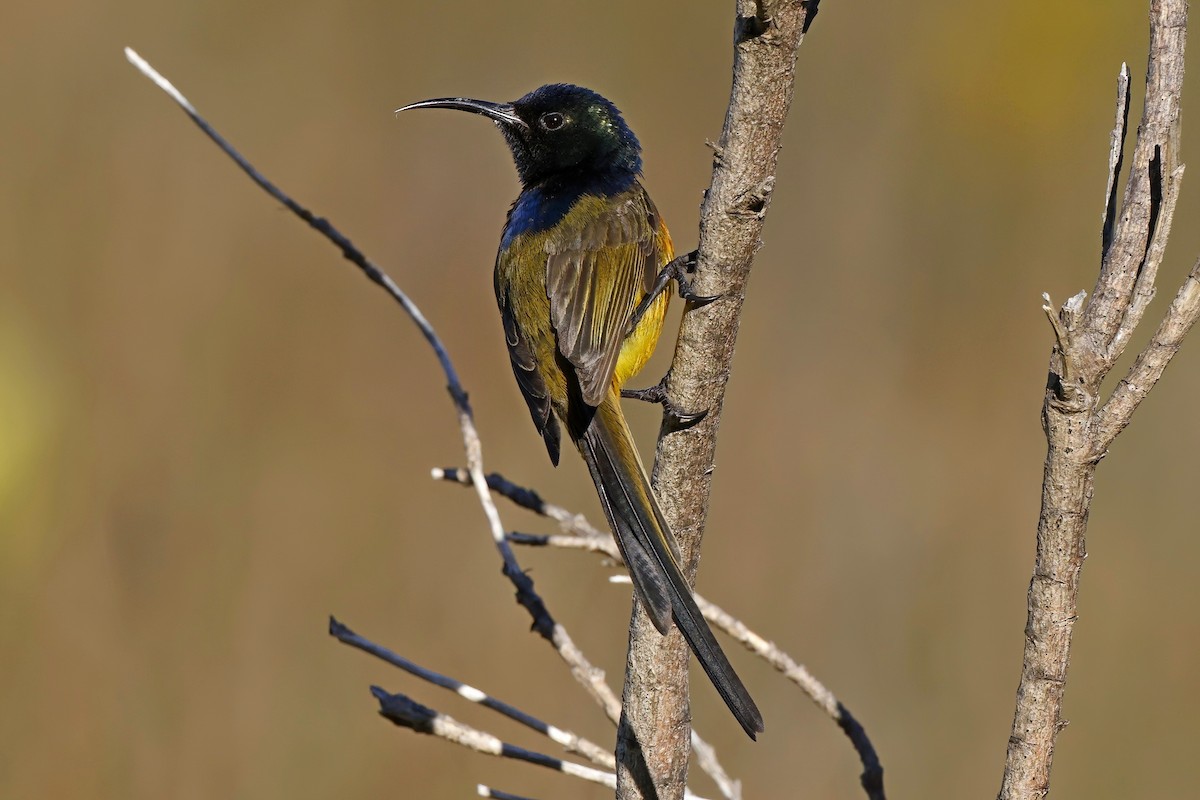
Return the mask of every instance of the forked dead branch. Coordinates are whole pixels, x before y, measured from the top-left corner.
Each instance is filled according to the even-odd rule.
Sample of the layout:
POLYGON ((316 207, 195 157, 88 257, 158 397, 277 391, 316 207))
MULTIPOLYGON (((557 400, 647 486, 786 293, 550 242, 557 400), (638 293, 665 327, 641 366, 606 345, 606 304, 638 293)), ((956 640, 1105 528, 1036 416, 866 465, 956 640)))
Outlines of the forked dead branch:
POLYGON ((1085 536, 1097 465, 1160 376, 1200 313, 1200 261, 1192 268, 1150 341, 1106 401, 1100 385, 1123 352, 1154 295, 1156 276, 1164 255, 1183 172, 1179 159, 1180 111, 1188 4, 1183 0, 1152 0, 1150 7, 1150 41, 1145 100, 1123 199, 1118 208, 1117 195, 1128 123, 1129 69, 1123 64, 1118 79, 1116 120, 1111 138, 1101 236, 1102 256, 1100 275, 1089 300, 1082 291, 1056 311, 1048 301, 1044 307, 1056 336, 1043 410, 1043 422, 1048 442, 1034 570, 1029 589, 1023 665, 1000 794, 1001 800, 1034 800, 1047 794, 1056 737, 1064 725, 1061 713, 1078 598, 1080 574, 1086 554, 1085 536))

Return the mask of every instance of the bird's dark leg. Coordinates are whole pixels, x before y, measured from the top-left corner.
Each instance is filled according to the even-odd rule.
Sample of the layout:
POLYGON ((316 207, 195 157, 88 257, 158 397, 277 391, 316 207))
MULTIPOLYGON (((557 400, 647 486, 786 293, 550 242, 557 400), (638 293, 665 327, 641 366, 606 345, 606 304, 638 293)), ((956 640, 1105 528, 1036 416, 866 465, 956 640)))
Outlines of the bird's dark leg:
POLYGON ((685 412, 673 404, 668 398, 666 388, 669 374, 661 379, 657 384, 643 389, 621 389, 622 398, 633 399, 663 405, 664 413, 671 419, 672 427, 687 428, 699 423, 708 413, 708 409, 695 413, 685 412))
POLYGON ((676 258, 663 267, 651 288, 635 309, 626 330, 626 336, 633 331, 655 299, 665 290, 670 281, 674 280, 678 287, 679 296, 697 306, 703 306, 720 298, 716 295, 712 296, 694 294, 692 287, 692 273, 694 273, 698 257, 697 251, 692 251, 676 258))

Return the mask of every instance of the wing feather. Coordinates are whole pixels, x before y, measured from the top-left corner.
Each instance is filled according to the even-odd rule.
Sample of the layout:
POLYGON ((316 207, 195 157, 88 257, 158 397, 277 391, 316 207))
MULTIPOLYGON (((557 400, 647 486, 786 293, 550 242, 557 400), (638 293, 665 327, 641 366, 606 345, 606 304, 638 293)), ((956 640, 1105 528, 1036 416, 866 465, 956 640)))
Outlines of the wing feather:
POLYGON ((556 467, 559 463, 561 435, 558 423, 551 412, 552 405, 545 381, 539 370, 535 352, 531 342, 523 336, 515 317, 506 292, 498 297, 505 337, 513 372, 537 430, 542 435, 552 462, 556 467))
POLYGON ((584 198, 563 221, 573 224, 567 236, 547 238, 546 286, 550 304, 552 326, 556 332, 559 351, 575 368, 584 403, 598 407, 610 389, 629 318, 658 267, 656 236, 658 223, 656 210, 639 183, 617 198, 584 198))

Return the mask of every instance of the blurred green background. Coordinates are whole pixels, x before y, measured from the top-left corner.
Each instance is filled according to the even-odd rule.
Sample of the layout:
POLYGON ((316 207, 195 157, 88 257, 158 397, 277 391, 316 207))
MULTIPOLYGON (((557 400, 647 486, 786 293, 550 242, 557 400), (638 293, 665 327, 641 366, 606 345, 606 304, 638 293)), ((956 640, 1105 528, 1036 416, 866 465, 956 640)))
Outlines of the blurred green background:
MULTIPOLYGON (((606 797, 607 791, 399 731, 378 717, 366 686, 378 682, 527 746, 544 742, 328 639, 327 613, 415 659, 605 743, 614 736, 513 602, 476 504, 460 487, 430 483, 429 468, 463 461, 454 418, 433 358, 409 321, 329 246, 250 184, 120 53, 131 44, 175 82, 258 167, 351 236, 410 292, 444 336, 475 404, 488 466, 598 519, 594 490, 575 458, 552 470, 512 380, 492 299, 490 264, 516 181, 502 140, 483 120, 435 112, 392 118, 401 103, 451 93, 509 100, 546 81, 583 82, 616 100, 646 146, 646 180, 681 249, 690 247, 729 88, 732 3, 656 3, 171 3, 67 1, 6 7, 0 49, 0 798, 283 798, 472 797, 477 781, 535 797, 606 797)), ((827 0, 800 54, 798 87, 761 254, 752 277, 721 436, 700 589, 805 662, 857 714, 876 741, 892 797, 991 797, 998 787, 1018 675, 1044 447, 1039 414, 1051 340, 1039 293, 1061 300, 1094 282, 1116 70, 1127 59, 1140 91, 1147 43, 1146 2, 864 3, 827 0)), ((1056 797, 1175 797, 1190 793, 1200 654, 1195 499, 1200 341, 1190 341, 1099 471, 1055 784, 1056 797)), ((768 734, 751 746, 700 677, 693 716, 751 797, 859 798, 857 762, 844 736, 793 687, 734 647, 731 656, 767 714, 768 734)), ((607 584, 608 569, 581 553, 522 553, 549 605, 615 683, 622 667, 629 589, 607 584)), ((1200 178, 1186 179, 1151 324, 1200 250, 1200 178)), ((647 453, 658 425, 655 408, 630 410, 647 453)), ((547 523, 502 505, 509 528, 546 532, 547 523)), ((1193 75, 1183 107, 1200 114, 1200 89, 1193 75)), ((649 383, 665 368, 670 343, 646 374, 649 383)))

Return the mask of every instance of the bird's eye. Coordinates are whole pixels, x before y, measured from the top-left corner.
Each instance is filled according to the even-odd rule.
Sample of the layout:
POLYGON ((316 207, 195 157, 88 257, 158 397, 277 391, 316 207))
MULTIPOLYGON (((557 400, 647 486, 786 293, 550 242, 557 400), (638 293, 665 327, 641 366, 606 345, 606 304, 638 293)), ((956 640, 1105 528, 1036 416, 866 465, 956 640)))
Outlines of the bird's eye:
POLYGON ((562 127, 565 121, 563 114, 556 112, 549 112, 542 115, 539 119, 539 123, 544 130, 553 131, 562 127))

